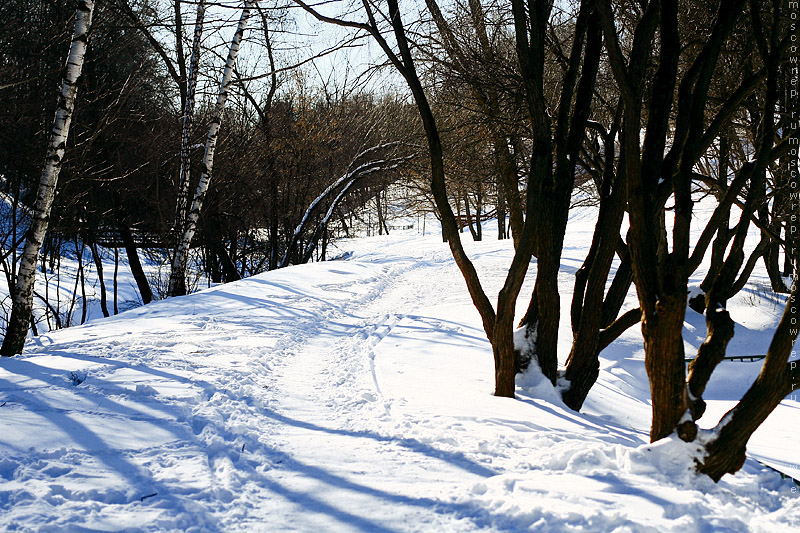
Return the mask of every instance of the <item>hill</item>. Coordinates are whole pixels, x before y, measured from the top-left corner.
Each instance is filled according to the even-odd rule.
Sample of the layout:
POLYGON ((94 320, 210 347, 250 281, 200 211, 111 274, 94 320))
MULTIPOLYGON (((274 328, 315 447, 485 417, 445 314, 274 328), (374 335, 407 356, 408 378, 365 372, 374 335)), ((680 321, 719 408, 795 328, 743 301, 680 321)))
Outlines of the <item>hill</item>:
MULTIPOLYGON (((795 473, 800 452, 796 431, 800 401, 788 397, 754 436, 744 470, 717 483, 694 474, 682 441, 647 442, 650 413, 640 334, 635 327, 601 354, 601 375, 581 414, 568 410, 534 368, 517 378, 517 400, 492 397, 493 377, 491 352, 454 261, 438 235, 421 236, 414 230, 339 243, 346 259, 296 266, 134 309, 113 317, 43 335, 30 341, 22 357, 0 360, 0 528, 12 531, 539 531, 795 531, 800 524, 797 485, 755 460, 795 473)), ((758 287, 763 278, 754 277, 744 296, 731 301, 730 312, 738 324, 730 355, 763 353, 782 306, 758 287)), ((725 362, 708 387, 708 413, 700 424, 711 428, 760 370, 759 362, 725 362)), ((569 306, 574 271, 579 267, 595 220, 587 210, 577 210, 570 221, 561 274, 563 305, 569 306)), ((510 241, 466 243, 491 294, 496 294, 511 256, 510 241)), ((703 340, 705 327, 702 316, 687 312, 687 354, 703 340)), ((565 355, 571 334, 566 323, 562 335, 565 355)))

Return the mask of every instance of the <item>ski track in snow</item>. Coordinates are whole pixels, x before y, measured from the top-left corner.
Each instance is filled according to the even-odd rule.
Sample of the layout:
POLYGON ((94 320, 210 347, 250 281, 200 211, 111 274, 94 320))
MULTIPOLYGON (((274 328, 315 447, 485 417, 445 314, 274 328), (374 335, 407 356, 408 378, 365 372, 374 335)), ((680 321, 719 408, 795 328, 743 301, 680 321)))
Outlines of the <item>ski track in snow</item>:
MULTIPOLYGON (((534 372, 518 378, 518 400, 491 397, 491 356, 476 313, 464 305, 465 287, 447 251, 434 237, 423 243, 415 236, 356 255, 351 260, 293 267, 136 309, 110 319, 45 335, 30 342, 23 357, 0 361, 0 413, 0 529, 12 531, 443 531, 791 531, 800 524, 800 510, 790 484, 749 460, 743 472, 718 484, 691 475, 691 451, 680 441, 646 445, 645 400, 622 376, 640 378, 634 359, 602 360, 604 372, 582 415, 568 410, 534 372), (620 411, 601 411, 611 397, 620 411)), ((491 295, 497 292, 508 257, 502 242, 473 247, 491 295)), ((565 259, 565 286, 571 279, 572 261, 565 259)), ((635 352, 635 341, 622 342, 624 351, 635 352)))

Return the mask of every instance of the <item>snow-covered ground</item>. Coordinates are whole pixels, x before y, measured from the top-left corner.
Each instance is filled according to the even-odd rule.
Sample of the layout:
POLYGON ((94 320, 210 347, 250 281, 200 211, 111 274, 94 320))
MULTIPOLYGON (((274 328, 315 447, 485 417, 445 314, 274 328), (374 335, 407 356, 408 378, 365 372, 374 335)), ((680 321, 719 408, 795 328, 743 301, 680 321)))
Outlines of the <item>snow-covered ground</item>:
MULTIPOLYGON (((692 474, 691 446, 678 441, 647 444, 650 413, 640 334, 634 327, 602 354, 600 378, 580 415, 567 409, 534 371, 518 378, 518 399, 493 398, 492 355, 448 249, 437 235, 419 236, 415 230, 340 243, 348 259, 286 268, 31 339, 23 356, 0 361, 0 530, 17 531, 454 531, 764 531, 797 531, 800 526, 800 487, 751 459, 740 473, 716 483, 692 474)), ((790 472, 800 469, 800 401, 789 397, 751 440, 750 456, 790 472)), ((748 292, 729 304, 738 328, 729 355, 764 353, 782 306, 756 289, 765 280, 756 276, 748 292)), ((711 428, 758 374, 760 363, 724 363, 708 388, 709 410, 702 424, 711 428)), ((571 218, 562 268, 562 305, 569 307, 574 272, 582 262, 595 220, 585 208, 571 218)), ((509 240, 466 244, 491 295, 498 293, 511 253, 509 240)), ((686 325, 687 353, 691 354, 704 337, 704 319, 689 310, 686 325)), ((565 319, 561 354, 567 354, 571 335, 565 319)), ((522 294, 530 294, 531 275, 522 294)))

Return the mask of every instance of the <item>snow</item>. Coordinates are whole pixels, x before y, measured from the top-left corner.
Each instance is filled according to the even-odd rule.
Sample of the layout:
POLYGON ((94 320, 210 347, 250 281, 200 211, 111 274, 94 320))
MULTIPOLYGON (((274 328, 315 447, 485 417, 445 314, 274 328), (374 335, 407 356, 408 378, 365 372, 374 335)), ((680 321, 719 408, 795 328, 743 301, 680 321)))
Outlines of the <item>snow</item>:
MULTIPOLYGON (((634 327, 601 354, 601 374, 581 414, 569 410, 534 365, 517 379, 517 399, 493 398, 492 354, 459 273, 439 235, 420 236, 413 230, 343 243, 331 253, 347 259, 290 267, 32 338, 21 357, 0 359, 0 529, 10 531, 527 531, 705 532, 718 531, 796 531, 800 524, 797 486, 751 458, 739 474, 725 477, 717 484, 692 472, 698 446, 673 439, 648 444, 650 407, 639 332, 634 327)), ((790 396, 751 440, 749 455, 771 466, 796 471, 800 450, 796 431, 800 401, 790 396)), ((729 353, 764 353, 781 308, 739 298, 727 306, 738 328, 729 353)), ((725 363, 709 384, 703 428, 712 428, 758 373, 760 363, 725 363)), ((511 254, 510 241, 464 242, 490 294, 497 294, 511 254)), ((588 209, 571 217, 561 275, 566 317, 575 273, 595 222, 588 209)), ((691 354, 706 335, 702 316, 687 311, 686 351, 691 354)), ((517 311, 524 311, 533 280, 528 276, 517 311)), ((559 353, 566 355, 571 337, 566 319, 559 353)), ((636 306, 633 293, 625 308, 636 306)))

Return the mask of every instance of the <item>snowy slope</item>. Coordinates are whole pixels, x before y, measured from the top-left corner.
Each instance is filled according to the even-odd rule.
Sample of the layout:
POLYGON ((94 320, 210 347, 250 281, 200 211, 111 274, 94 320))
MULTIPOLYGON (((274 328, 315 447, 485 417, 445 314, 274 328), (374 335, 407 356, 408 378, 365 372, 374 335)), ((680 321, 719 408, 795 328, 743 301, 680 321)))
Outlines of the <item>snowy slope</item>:
MULTIPOLYGON (((344 242, 349 259, 288 268, 42 336, 30 342, 23 357, 0 360, 0 530, 18 531, 527 531, 796 531, 800 524, 797 486, 751 460, 740 474, 725 477, 719 485, 692 475, 688 446, 678 441, 647 445, 649 409, 639 334, 634 328, 603 354, 601 376, 581 415, 567 409, 534 372, 518 378, 518 400, 492 397, 492 356, 457 270, 441 238, 410 233, 344 242)), ((753 455, 791 467, 800 455, 796 433, 800 403, 788 399, 753 439, 753 455)), ((731 305, 747 350, 760 350, 779 311, 741 301, 731 305)), ((509 241, 466 243, 491 294, 496 294, 510 256, 509 241)), ((757 373, 758 364, 727 365, 709 388, 710 412, 721 413, 757 373)), ((584 212, 573 217, 564 256, 562 303, 568 307, 573 274, 580 264, 594 221, 584 212)), ((704 327, 700 316, 687 318, 687 332, 704 327)), ((568 349, 569 329, 565 323, 563 352, 568 349)))

